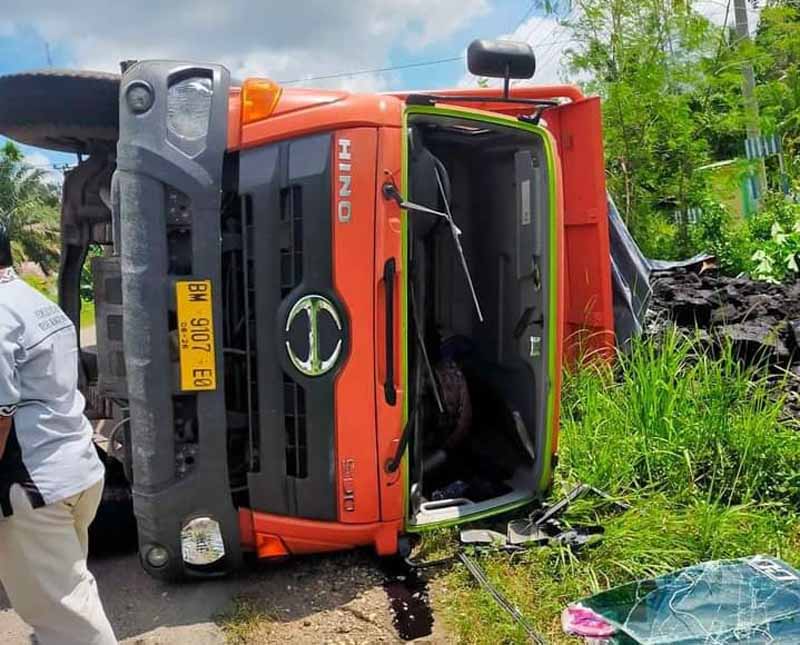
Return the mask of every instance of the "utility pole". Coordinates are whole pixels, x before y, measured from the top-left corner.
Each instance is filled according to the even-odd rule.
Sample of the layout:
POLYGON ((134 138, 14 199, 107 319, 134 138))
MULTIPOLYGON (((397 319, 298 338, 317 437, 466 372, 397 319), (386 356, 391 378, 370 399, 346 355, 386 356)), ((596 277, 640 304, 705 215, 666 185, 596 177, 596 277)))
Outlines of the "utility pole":
MULTIPOLYGON (((748 60, 742 65, 742 90, 745 113, 747 137, 750 139, 759 140, 761 136, 759 120, 759 108, 755 92, 755 81, 752 63, 748 60)), ((734 6, 736 30, 736 44, 748 43, 750 39, 746 0, 733 0, 734 6)), ((760 196, 767 189, 767 183, 765 163, 763 158, 759 158, 758 163, 757 180, 760 196)))

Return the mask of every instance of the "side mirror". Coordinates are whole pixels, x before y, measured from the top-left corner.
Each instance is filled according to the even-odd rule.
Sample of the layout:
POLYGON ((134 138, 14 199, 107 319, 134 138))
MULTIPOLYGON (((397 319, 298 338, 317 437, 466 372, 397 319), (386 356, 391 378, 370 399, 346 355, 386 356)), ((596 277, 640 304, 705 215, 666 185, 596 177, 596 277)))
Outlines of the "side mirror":
POLYGON ((515 41, 495 40, 478 40, 473 41, 469 46, 467 52, 468 69, 473 74, 477 76, 500 78, 505 78, 505 95, 508 99, 509 79, 527 79, 533 76, 536 68, 535 55, 531 46, 527 43, 515 41))

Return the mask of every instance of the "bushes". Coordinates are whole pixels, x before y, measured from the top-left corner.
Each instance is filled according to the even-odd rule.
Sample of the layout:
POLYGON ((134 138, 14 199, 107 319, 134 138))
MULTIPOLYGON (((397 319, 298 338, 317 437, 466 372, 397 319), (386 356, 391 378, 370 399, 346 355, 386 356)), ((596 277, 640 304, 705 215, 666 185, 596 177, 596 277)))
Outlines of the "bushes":
POLYGON ((798 255, 800 255, 800 204, 792 202, 780 196, 770 196, 765 202, 764 208, 748 222, 751 242, 753 249, 751 257, 752 266, 751 271, 754 278, 773 282, 780 282, 797 277, 800 270, 798 263, 798 255))
POLYGON ((700 252, 707 252, 713 254, 717 259, 721 271, 727 275, 735 275, 749 271, 752 252, 751 238, 746 223, 740 220, 735 220, 721 204, 711 199, 705 199, 701 205, 702 214, 697 223, 691 226, 689 230, 689 237, 691 244, 687 257, 700 252))
POLYGON ((783 194, 770 194, 765 197, 760 211, 747 220, 735 219, 722 205, 708 198, 701 201, 702 215, 696 224, 688 225, 684 236, 679 225, 666 222, 661 215, 653 214, 643 219, 636 236, 646 256, 667 259, 685 258, 701 252, 707 252, 716 256, 721 272, 726 275, 748 274, 755 279, 780 282, 795 278, 800 272, 798 257, 800 253, 800 205, 789 200, 783 194))

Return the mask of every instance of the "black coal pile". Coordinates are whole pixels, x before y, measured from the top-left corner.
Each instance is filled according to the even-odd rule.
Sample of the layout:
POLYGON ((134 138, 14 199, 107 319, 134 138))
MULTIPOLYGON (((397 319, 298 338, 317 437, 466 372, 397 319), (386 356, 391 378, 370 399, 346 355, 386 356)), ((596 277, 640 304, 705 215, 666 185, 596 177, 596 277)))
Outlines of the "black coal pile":
POLYGON ((648 332, 658 334, 668 322, 689 330, 696 330, 712 344, 717 344, 726 339, 730 341, 737 356, 747 364, 766 364, 777 374, 788 376, 789 397, 786 410, 796 417, 800 417, 800 318, 800 281, 785 285, 754 281, 744 277, 734 278, 725 277, 709 272, 698 275, 689 269, 679 269, 667 273, 655 274, 651 281, 653 294, 650 306, 648 332))
POLYGON ((686 269, 681 269, 673 272, 655 275, 652 281, 653 295, 651 307, 655 320, 670 320, 679 327, 700 329, 717 337, 721 335, 731 340, 740 357, 750 362, 762 361, 787 366, 800 361, 800 281, 787 285, 753 281, 746 278, 730 278, 708 273, 699 275, 686 269))

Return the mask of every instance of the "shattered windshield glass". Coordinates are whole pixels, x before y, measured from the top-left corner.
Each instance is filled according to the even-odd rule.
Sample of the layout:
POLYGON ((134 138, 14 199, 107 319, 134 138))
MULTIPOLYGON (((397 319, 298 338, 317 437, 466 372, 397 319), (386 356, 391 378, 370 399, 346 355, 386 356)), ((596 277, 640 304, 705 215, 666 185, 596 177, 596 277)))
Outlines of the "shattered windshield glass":
POLYGON ((780 560, 766 556, 755 556, 749 558, 703 563, 655 579, 639 581, 615 588, 584 600, 579 604, 600 615, 618 630, 614 642, 652 644, 678 643, 682 645, 746 643, 800 644, 800 573, 780 560))

